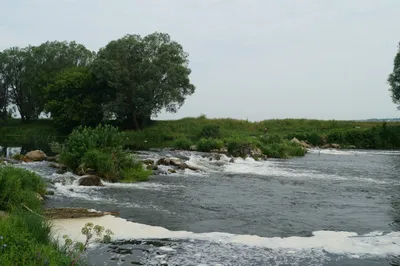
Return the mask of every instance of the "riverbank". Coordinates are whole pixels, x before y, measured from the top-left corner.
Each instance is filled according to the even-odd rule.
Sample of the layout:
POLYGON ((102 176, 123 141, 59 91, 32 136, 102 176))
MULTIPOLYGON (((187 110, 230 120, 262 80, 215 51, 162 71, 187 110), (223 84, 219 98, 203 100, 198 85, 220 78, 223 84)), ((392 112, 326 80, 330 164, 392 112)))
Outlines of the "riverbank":
MULTIPOLYGON (((218 150, 223 146, 229 149, 229 142, 233 150, 235 144, 248 144, 259 147, 266 156, 281 158, 302 155, 298 149, 293 149, 289 141, 295 138, 313 147, 332 147, 332 144, 337 144, 342 148, 373 149, 400 149, 400 122, 383 123, 379 122, 341 121, 329 120, 331 121, 299 119, 267 120, 259 122, 251 122, 243 120, 227 119, 209 119, 202 116, 197 118, 186 118, 178 120, 154 121, 147 127, 139 131, 125 131, 126 137, 124 141, 125 146, 135 150, 147 150, 151 148, 165 148, 169 147, 187 150, 193 148, 202 151, 218 150)), ((44 146, 55 140, 61 141, 67 137, 65 133, 61 135, 54 127, 51 120, 41 120, 32 122, 28 124, 21 124, 19 120, 11 120, 6 123, 2 122, 0 129, 0 146, 28 146, 27 151, 35 149, 46 149, 44 146)), ((51 150, 47 147, 47 151, 51 150)))
POLYGON ((0 265, 72 265, 73 258, 68 256, 66 252, 60 249, 53 241, 51 237, 51 228, 50 224, 42 215, 42 206, 41 201, 45 193, 46 186, 41 177, 29 171, 10 167, 0 167, 0 265))

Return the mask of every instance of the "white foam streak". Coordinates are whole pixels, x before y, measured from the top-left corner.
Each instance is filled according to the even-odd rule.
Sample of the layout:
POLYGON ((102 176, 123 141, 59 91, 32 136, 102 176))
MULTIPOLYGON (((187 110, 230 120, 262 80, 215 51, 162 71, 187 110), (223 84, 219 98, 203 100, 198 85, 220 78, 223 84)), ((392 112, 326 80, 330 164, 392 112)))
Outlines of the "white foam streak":
POLYGON ((80 229, 88 222, 104 226, 105 228, 110 229, 114 232, 114 239, 159 239, 164 238, 177 239, 200 240, 221 244, 233 244, 277 250, 285 250, 295 252, 307 250, 323 250, 329 253, 342 255, 373 256, 400 255, 400 232, 393 232, 386 234, 379 232, 374 232, 364 235, 358 235, 357 233, 349 232, 318 231, 314 232, 312 237, 299 237, 295 236, 286 238, 274 237, 269 238, 252 235, 240 235, 225 233, 214 232, 210 233, 196 233, 184 231, 171 231, 162 227, 152 226, 131 222, 124 219, 111 216, 104 216, 104 217, 81 219, 61 219, 53 221, 53 232, 55 236, 61 236, 67 233, 72 239, 83 241, 84 239, 80 233, 80 229))

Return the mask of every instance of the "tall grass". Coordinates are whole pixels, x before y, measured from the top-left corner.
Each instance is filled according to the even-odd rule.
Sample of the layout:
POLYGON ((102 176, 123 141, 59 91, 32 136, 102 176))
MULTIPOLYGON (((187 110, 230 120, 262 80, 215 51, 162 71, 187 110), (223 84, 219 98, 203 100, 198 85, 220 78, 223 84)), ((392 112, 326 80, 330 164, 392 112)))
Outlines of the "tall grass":
POLYGON ((39 176, 33 173, 23 169, 18 169, 11 167, 0 167, 0 210, 11 211, 16 207, 19 208, 24 204, 30 208, 35 210, 40 209, 40 203, 38 200, 38 195, 45 195, 45 184, 39 176))
POLYGON ((37 196, 38 193, 44 194, 45 185, 39 176, 26 170, 9 167, 0 167, 0 210, 9 211, 9 216, 0 220, 0 265, 71 265, 72 260, 53 243, 50 236, 51 228, 49 224, 41 215, 41 204, 37 196), (35 213, 29 212, 26 208, 33 209, 35 213))

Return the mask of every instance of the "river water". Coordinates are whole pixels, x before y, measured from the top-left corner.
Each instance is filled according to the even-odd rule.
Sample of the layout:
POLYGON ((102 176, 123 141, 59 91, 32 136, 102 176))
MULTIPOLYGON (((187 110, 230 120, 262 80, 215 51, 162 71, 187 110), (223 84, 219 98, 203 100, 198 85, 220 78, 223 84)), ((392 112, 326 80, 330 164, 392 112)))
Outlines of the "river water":
POLYGON ((85 222, 91 221, 111 229, 117 241, 110 245, 92 247, 87 258, 88 262, 95 265, 287 265, 400 265, 400 151, 311 150, 305 157, 287 160, 270 160, 258 162, 251 159, 238 159, 233 163, 229 163, 229 158, 223 156, 218 162, 200 154, 187 152, 144 152, 139 155, 142 159, 150 158, 155 159, 168 155, 182 158, 202 169, 201 173, 186 170, 173 174, 152 176, 149 182, 137 184, 108 184, 100 188, 76 187, 77 177, 70 173, 58 174, 44 162, 25 164, 20 166, 35 171, 53 182, 54 196, 49 196, 48 207, 83 207, 103 211, 120 211, 120 218, 109 216, 98 218, 54 221, 59 232, 67 232, 74 237, 78 237, 80 229, 85 222))

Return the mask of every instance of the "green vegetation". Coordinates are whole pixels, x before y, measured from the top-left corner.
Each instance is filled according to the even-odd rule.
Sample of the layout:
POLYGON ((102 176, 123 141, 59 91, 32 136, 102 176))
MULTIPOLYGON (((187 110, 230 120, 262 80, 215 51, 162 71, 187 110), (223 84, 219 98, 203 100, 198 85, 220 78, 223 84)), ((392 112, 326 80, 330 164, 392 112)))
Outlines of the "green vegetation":
POLYGON ((0 120, 6 120, 18 113, 24 123, 37 119, 43 112, 50 113, 55 126, 65 132, 71 132, 77 125, 88 126, 95 126, 111 118, 115 119, 114 124, 124 128, 140 129, 150 120, 151 115, 156 115, 162 111, 175 112, 182 106, 187 96, 194 93, 195 87, 190 81, 190 73, 188 55, 180 44, 172 40, 168 34, 156 32, 143 37, 136 35, 127 35, 119 39, 110 42, 96 53, 75 42, 47 42, 38 46, 14 47, 0 51, 0 120), (17 111, 10 108, 12 105, 16 106, 17 111))
POLYGON ((72 260, 51 241, 50 230, 50 226, 41 215, 41 204, 38 195, 44 195, 45 185, 39 176, 26 170, 9 167, 0 167, 0 211, 7 211, 10 216, 3 218, 0 217, 0 265, 71 265, 72 260), (27 208, 36 212, 34 213, 28 211, 27 208))
POLYGON ((392 73, 389 75, 388 80, 390 87, 389 91, 390 91, 393 102, 398 105, 399 110, 400 108, 400 44, 399 42, 397 54, 394 59, 394 64, 392 73))
POLYGON ((2 217, 0 212, 0 265, 52 265, 56 266, 61 265, 77 265, 81 264, 80 259, 81 255, 92 241, 93 236, 96 236, 95 242, 99 242, 106 243, 111 241, 112 231, 103 229, 104 227, 90 223, 86 224, 81 233, 86 237, 85 243, 78 242, 74 242, 66 236, 64 236, 65 244, 60 246, 52 239, 51 232, 51 225, 42 215, 42 205, 38 195, 44 195, 45 191, 45 184, 39 176, 26 170, 9 167, 0 167, 0 211, 7 211, 7 216, 2 217))
POLYGON ((45 195, 45 185, 39 176, 28 171, 22 170, 17 169, 9 167, 0 167, 0 210, 11 211, 13 207, 17 206, 19 208, 23 204, 28 207, 36 210, 40 208, 40 202, 37 200, 39 195, 45 195))
POLYGON ((143 169, 142 164, 133 157, 133 155, 123 150, 124 138, 124 134, 118 131, 118 129, 109 125, 100 125, 95 128, 81 127, 76 128, 68 137, 64 144, 61 145, 53 143, 54 152, 60 153, 60 162, 66 165, 67 167, 76 172, 85 172, 89 169, 94 170, 97 175, 111 182, 123 181, 127 182, 146 181, 151 172, 143 169))
POLYGON ((335 143, 340 145, 344 148, 353 146, 362 149, 400 149, 400 123, 355 122, 351 121, 329 121, 298 119, 272 120, 257 122, 229 119, 207 119, 203 117, 189 118, 171 121, 155 121, 149 126, 140 131, 125 131, 127 138, 125 144, 134 149, 142 149, 158 147, 174 147, 178 149, 188 149, 192 145, 197 145, 197 149, 201 151, 208 151, 221 148, 221 144, 232 154, 242 156, 244 152, 258 147, 264 155, 275 158, 285 158, 304 155, 304 149, 289 141, 295 137, 314 146, 322 146, 329 143, 335 143), (220 136, 216 138, 207 138, 203 136, 220 136), (264 128, 268 128, 268 133, 264 134, 264 128))

